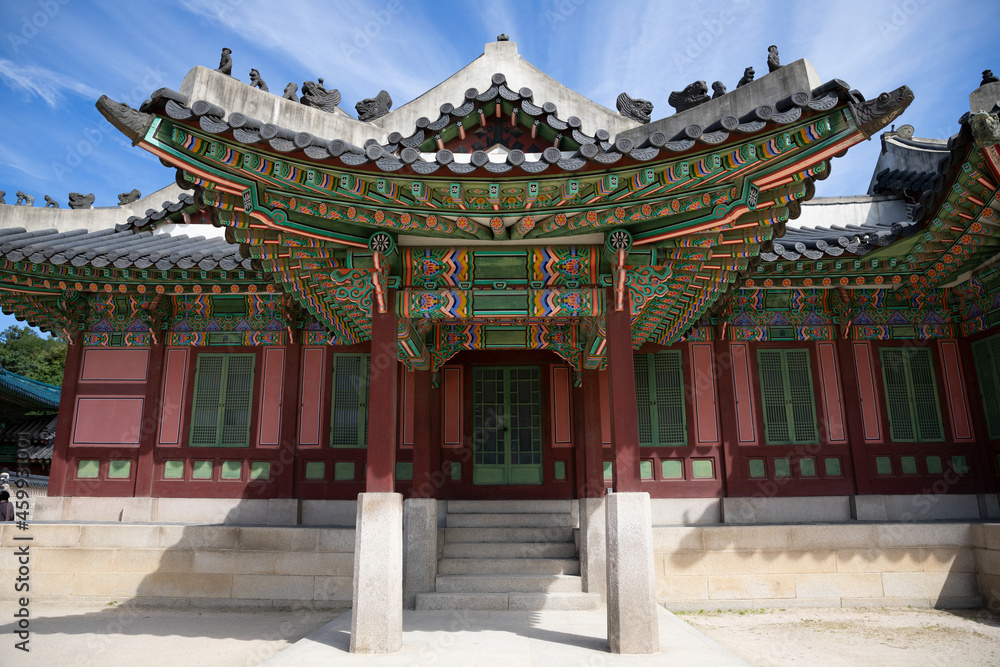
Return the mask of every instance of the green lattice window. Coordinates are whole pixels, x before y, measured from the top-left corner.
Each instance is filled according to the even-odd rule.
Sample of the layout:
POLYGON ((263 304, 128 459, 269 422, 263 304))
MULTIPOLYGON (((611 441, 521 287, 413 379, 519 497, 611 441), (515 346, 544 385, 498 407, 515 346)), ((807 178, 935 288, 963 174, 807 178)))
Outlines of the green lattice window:
POLYGON ((989 439, 1000 439, 1000 335, 996 335, 977 342, 972 346, 988 429, 989 439))
POLYGON ((249 434, 253 393, 255 354, 200 354, 197 361, 189 446, 195 447, 249 447, 249 434))
POLYGON ((895 441, 906 442, 940 441, 944 439, 931 353, 928 348, 883 348, 880 352, 891 438, 895 441))
POLYGON ((680 351, 664 351, 654 354, 634 354, 634 361, 639 439, 640 446, 687 446, 687 440, 681 355, 680 351))
POLYGON ((758 360, 765 428, 765 440, 768 445, 799 444, 818 444, 818 433, 810 365, 809 352, 805 349, 778 350, 774 349, 759 349, 758 360))
POLYGON ((366 448, 367 441, 370 354, 334 354, 333 365, 331 419, 331 447, 366 448))

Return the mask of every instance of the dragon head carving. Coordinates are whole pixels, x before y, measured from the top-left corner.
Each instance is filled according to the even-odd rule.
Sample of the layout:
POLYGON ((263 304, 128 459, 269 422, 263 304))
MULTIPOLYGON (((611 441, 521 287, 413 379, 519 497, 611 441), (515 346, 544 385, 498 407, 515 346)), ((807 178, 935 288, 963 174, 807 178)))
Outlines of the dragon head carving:
POLYGON ((858 128, 866 138, 869 138, 900 116, 914 99, 914 95, 910 88, 904 85, 890 92, 884 92, 873 99, 858 103, 851 103, 850 107, 856 121, 858 128))

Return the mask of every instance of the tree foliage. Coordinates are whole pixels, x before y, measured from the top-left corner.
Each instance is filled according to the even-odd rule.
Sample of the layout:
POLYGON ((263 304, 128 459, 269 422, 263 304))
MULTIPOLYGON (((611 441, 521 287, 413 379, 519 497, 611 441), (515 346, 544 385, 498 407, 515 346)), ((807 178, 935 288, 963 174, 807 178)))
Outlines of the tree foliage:
POLYGON ((43 337, 29 327, 13 325, 0 332, 0 365, 8 371, 39 381, 56 385, 62 385, 67 348, 66 343, 50 336, 43 337))

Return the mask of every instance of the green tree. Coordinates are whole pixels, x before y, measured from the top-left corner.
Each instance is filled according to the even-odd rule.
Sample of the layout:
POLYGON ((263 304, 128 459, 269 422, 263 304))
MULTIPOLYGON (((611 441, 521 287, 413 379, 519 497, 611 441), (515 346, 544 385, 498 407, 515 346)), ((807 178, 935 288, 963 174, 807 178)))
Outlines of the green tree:
POLYGON ((30 327, 13 325, 0 332, 0 366, 9 371, 39 381, 56 385, 62 385, 67 347, 65 342, 47 335, 43 337, 30 327))

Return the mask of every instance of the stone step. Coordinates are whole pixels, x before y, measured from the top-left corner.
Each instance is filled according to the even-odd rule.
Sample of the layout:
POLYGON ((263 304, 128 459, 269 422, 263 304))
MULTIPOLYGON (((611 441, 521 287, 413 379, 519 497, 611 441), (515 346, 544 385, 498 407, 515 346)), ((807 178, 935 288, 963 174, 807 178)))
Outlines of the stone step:
POLYGON ((571 515, 567 513, 536 513, 514 514, 478 513, 464 513, 454 514, 448 513, 447 518, 447 528, 474 527, 482 528, 491 527, 573 527, 573 520, 571 515))
POLYGON ((440 593, 507 593, 514 592, 537 593, 560 592, 582 592, 582 579, 578 576, 560 575, 444 575, 436 577, 436 591, 440 593))
POLYGON ((485 594, 473 593, 417 593, 416 598, 416 610, 508 610, 508 594, 504 593, 485 594))
POLYGON ((513 592, 508 595, 508 610, 534 611, 545 610, 595 610, 604 608, 600 595, 596 593, 519 593, 513 592))
POLYGON ((594 610, 603 608, 599 594, 593 593, 489 593, 484 594, 468 593, 422 593, 416 595, 416 610, 521 610, 526 611, 549 610, 594 610))
POLYGON ((533 513, 571 513, 574 501, 568 500, 450 500, 447 509, 448 514, 471 513, 514 513, 518 514, 533 513))
POLYGON ((443 556, 447 559, 455 558, 486 559, 496 558, 503 559, 562 558, 577 558, 575 543, 569 542, 541 543, 495 542, 465 543, 447 543, 443 544, 443 556))
POLYGON ((445 558, 438 561, 438 574, 443 575, 480 575, 503 574, 536 575, 580 575, 580 564, 578 560, 570 559, 543 559, 515 558, 511 559, 445 558))
POLYGON ((558 528, 445 528, 445 543, 451 543, 515 542, 542 543, 574 542, 573 529, 566 527, 558 528))

